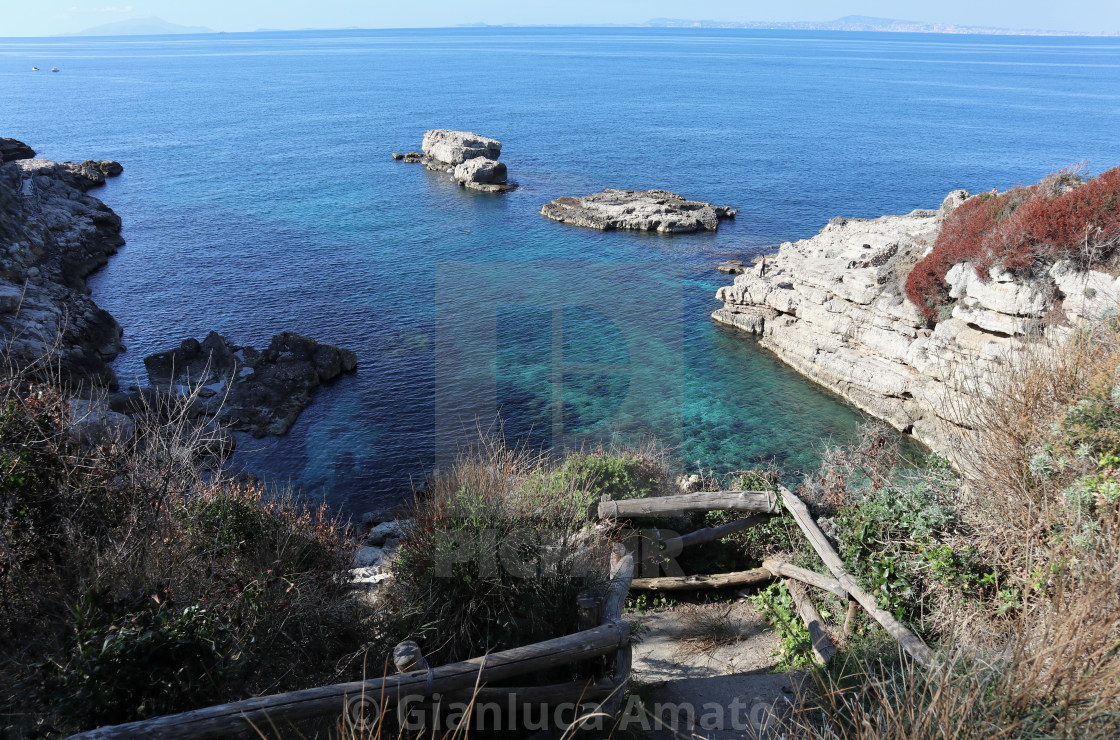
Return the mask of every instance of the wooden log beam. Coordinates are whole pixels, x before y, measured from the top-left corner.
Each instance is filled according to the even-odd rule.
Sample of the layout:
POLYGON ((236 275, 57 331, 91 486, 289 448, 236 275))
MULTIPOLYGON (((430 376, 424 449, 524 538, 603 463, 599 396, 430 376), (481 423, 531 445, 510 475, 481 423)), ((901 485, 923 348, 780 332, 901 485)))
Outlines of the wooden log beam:
POLYGON ((604 626, 620 620, 627 596, 633 582, 634 562, 634 557, 620 542, 614 546, 611 556, 611 564, 610 581, 607 593, 603 601, 602 610, 602 618, 604 626))
POLYGON ((932 650, 913 633, 896 620, 893 616, 879 607, 875 599, 869 594, 846 572, 844 563, 812 518, 806 506, 796 495, 782 487, 781 492, 783 503, 818 554, 843 588, 882 626, 897 640, 903 649, 921 665, 932 668, 937 666, 937 660, 932 650))
POLYGON ((821 616, 813 604, 804 586, 800 582, 786 577, 784 582, 791 594, 796 608, 810 635, 814 657, 817 663, 823 666, 828 664, 835 655, 836 649, 824 627, 821 616))
POLYGON ((669 577, 634 579, 631 585, 631 589, 654 591, 711 589, 758 584, 771 580, 774 576, 767 568, 757 568, 752 570, 708 575, 697 575, 682 577, 669 577))
POLYGON ((609 654, 629 644, 629 626, 620 621, 562 637, 424 671, 415 671, 382 678, 338 684, 256 698, 114 726, 108 726, 71 736, 83 740, 162 738, 216 738, 245 733, 254 734, 254 728, 330 715, 341 715, 347 708, 347 702, 365 696, 375 703, 396 704, 406 696, 422 696, 472 688, 479 684, 587 660, 596 656, 609 654))
POLYGON ((770 519, 764 516, 751 516, 720 525, 699 530, 663 541, 662 546, 668 553, 678 553, 685 547, 717 540, 744 529, 761 524, 770 519))
POLYGON ((421 670, 426 671, 429 667, 420 647, 415 641, 404 641, 395 646, 393 653, 394 664, 399 673, 421 670))
POLYGON ((777 504, 777 495, 772 492, 750 491, 719 491, 715 492, 701 492, 671 496, 623 500, 617 501, 604 498, 598 506, 599 518, 612 519, 634 516, 646 516, 662 514, 672 514, 690 511, 709 511, 714 510, 747 511, 773 513, 777 504))
POLYGON ((831 592, 843 599, 848 599, 848 593, 837 580, 825 575, 781 561, 768 559, 763 562, 763 566, 777 577, 783 577, 796 580, 831 592))
POLYGON ((857 614, 858 602, 849 596, 848 601, 847 610, 842 630, 839 639, 844 644, 850 637, 854 628, 854 624, 857 614))

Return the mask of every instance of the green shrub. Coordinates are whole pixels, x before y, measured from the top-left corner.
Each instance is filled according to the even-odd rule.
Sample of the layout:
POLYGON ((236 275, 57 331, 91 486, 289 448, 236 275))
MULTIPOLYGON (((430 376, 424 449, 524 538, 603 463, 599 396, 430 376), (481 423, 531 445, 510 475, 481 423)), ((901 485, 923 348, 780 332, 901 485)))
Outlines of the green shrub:
POLYGON ((616 500, 648 497, 656 492, 664 477, 664 471, 657 462, 637 456, 584 453, 576 453, 568 456, 556 471, 552 471, 551 478, 561 487, 574 484, 578 488, 585 489, 593 502, 598 500, 606 494, 616 500))
POLYGON ((231 626, 214 613, 196 605, 181 609, 149 599, 147 607, 133 613, 101 609, 89 598, 74 608, 73 633, 69 646, 70 661, 47 682, 49 694, 55 697, 61 715, 73 726, 99 726, 185 710, 201 704, 216 703, 223 699, 223 686, 242 677, 248 663, 231 626))
MULTIPOLYGON (((783 581, 777 581, 767 586, 749 599, 774 627, 780 638, 780 642, 775 654, 777 661, 776 669, 780 671, 803 669, 813 664, 813 650, 811 637, 797 611, 790 593, 783 581)), ((823 612, 821 618, 827 618, 823 612)))
POLYGON ((66 395, 46 386, 33 386, 16 379, 0 386, 0 640, 0 735, 54 735, 277 691, 361 676, 360 666, 340 676, 338 662, 374 639, 372 606, 351 598, 348 579, 352 547, 343 526, 322 507, 310 507, 290 494, 270 494, 259 486, 232 485, 217 469, 201 470, 198 438, 182 413, 138 415, 136 436, 128 443, 78 444, 71 433, 66 395))
POLYGON ((391 643, 405 639, 417 640, 432 663, 452 662, 577 631, 576 596, 585 589, 603 584, 610 544, 593 535, 587 519, 588 508, 596 499, 588 471, 621 470, 626 466, 581 462, 556 464, 546 457, 506 448, 500 440, 484 439, 449 468, 432 475, 417 501, 410 526, 404 532, 387 597, 394 610, 385 628, 391 643))

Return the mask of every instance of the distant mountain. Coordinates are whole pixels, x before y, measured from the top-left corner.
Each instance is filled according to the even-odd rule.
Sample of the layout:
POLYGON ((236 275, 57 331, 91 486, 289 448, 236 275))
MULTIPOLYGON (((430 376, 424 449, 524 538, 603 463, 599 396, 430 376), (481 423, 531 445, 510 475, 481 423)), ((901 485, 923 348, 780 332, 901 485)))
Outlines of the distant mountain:
POLYGON ((216 32, 212 29, 205 27, 185 26, 168 22, 155 16, 146 18, 129 19, 97 26, 74 33, 60 34, 64 36, 110 36, 143 35, 200 34, 210 34, 216 32))
POLYGON ((964 34, 1005 35, 1114 35, 1110 34, 1091 34, 1061 31, 1029 30, 933 23, 862 16, 847 16, 833 21, 815 22, 730 22, 660 18, 651 19, 644 26, 675 28, 733 28, 791 30, 889 32, 964 34))

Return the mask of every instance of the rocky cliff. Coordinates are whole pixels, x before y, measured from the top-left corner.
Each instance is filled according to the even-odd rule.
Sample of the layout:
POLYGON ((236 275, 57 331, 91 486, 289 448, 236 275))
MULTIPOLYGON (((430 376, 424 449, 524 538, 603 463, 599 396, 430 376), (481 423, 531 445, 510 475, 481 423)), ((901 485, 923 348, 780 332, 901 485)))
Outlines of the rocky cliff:
POLYGON ((0 139, 0 360, 18 372, 63 381, 83 397, 72 402, 76 433, 91 440, 100 437, 129 438, 132 426, 128 416, 153 410, 170 413, 170 396, 187 397, 191 420, 213 428, 213 439, 224 454, 233 448, 226 427, 252 432, 256 436, 286 433, 319 385, 356 369, 355 353, 288 332, 276 336, 264 351, 233 345, 215 333, 202 342, 187 340, 175 349, 145 359, 152 386, 106 395, 105 390, 117 390, 117 379, 109 363, 124 349, 120 324, 92 301, 85 279, 122 246, 121 220, 108 206, 85 192, 124 170, 114 161, 54 162, 37 158, 29 146, 13 139, 0 139))
POLYGON ((5 156, 12 155, 12 160, 0 165, 0 336, 5 338, 6 358, 23 367, 50 355, 66 380, 114 387, 117 379, 108 364, 122 349, 120 325, 90 299, 84 278, 104 264, 123 242, 120 217, 87 191, 122 171, 116 162, 57 163, 42 159, 17 158, 34 152, 6 139, 5 156))
POLYGON ((949 194, 939 210, 918 210, 906 215, 866 219, 833 219, 816 237, 780 246, 777 254, 760 259, 715 296, 725 304, 712 314, 713 320, 759 336, 761 344, 806 376, 836 392, 861 409, 920 439, 934 450, 952 457, 955 444, 992 368, 1041 338, 1062 334, 1120 304, 1120 279, 1106 272, 1076 269, 1065 259, 1023 278, 995 268, 984 280, 969 263, 957 264, 947 274, 954 305, 932 328, 902 291, 909 269, 932 248, 944 219, 968 196, 963 190, 949 194))

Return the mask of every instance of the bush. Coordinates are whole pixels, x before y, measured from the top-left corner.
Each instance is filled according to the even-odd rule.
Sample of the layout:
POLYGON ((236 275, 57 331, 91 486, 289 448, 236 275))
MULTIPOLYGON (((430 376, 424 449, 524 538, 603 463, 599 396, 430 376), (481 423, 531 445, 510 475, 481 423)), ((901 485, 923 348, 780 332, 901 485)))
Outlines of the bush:
POLYGON ((411 525, 405 529, 387 597, 394 610, 385 629, 392 642, 407 639, 417 640, 433 664, 457 661, 578 631, 576 597, 583 590, 604 583, 610 545, 593 531, 587 513, 602 491, 611 490, 621 494, 635 478, 629 458, 578 455, 558 464, 544 456, 506 447, 500 439, 485 438, 463 454, 452 468, 433 474, 416 502, 411 525), (596 476, 606 471, 606 481, 596 476))
POLYGON ((80 445, 72 433, 67 395, 53 386, 27 383, 16 376, 0 386, 0 644, 0 726, 5 734, 59 734, 248 697, 257 694, 341 679, 334 664, 372 639, 372 607, 351 598, 348 580, 352 546, 343 526, 322 507, 311 507, 289 494, 270 494, 259 485, 235 485, 216 469, 202 468, 204 441, 186 421, 184 409, 138 416, 135 438, 80 445))
POLYGON ((1116 564, 1120 559, 1120 456, 1113 451, 1120 394, 1116 382, 1120 359, 1120 326, 1106 321, 1061 339, 1039 342, 1007 362, 971 410, 959 453, 960 485, 940 474, 929 486, 886 486, 870 494, 842 490, 838 480, 877 480, 879 475, 854 470, 868 455, 829 456, 822 472, 805 486, 820 511, 836 515, 835 535, 864 585, 873 584, 877 575, 859 564, 891 563, 884 576, 898 583, 911 582, 913 594, 875 594, 924 631, 944 663, 930 672, 902 658, 894 641, 866 648, 876 629, 843 646, 829 671, 813 671, 813 684, 780 731, 789 738, 939 738, 943 737, 1108 738, 1120 736, 1120 586, 1116 564))
POLYGON ((970 262, 984 279, 995 265, 1016 273, 1028 273, 1038 265, 1071 258, 1085 268, 1112 257, 1120 240, 1120 168, 1115 168, 1085 181, 1077 170, 1069 169, 1053 174, 1036 185, 1016 188, 1002 193, 983 193, 968 199, 946 218, 931 253, 917 263, 906 278, 906 294, 931 324, 938 320, 944 307, 951 304, 946 276, 950 268, 959 263, 970 262))

